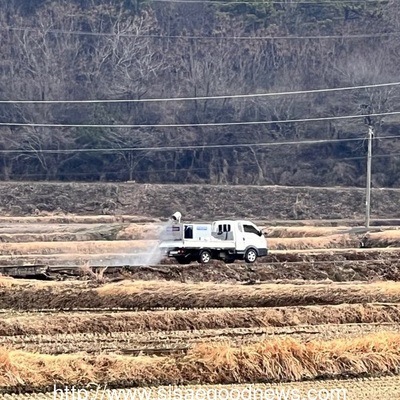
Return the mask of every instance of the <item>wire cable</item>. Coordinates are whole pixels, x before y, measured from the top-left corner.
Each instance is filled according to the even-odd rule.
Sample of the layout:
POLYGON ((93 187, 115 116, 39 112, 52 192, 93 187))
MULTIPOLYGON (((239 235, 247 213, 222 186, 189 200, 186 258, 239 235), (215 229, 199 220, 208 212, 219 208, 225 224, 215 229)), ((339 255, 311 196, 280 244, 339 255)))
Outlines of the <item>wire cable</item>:
MULTIPOLYGON (((70 124, 36 123, 3 122, 0 122, 0 126, 32 127, 66 128, 114 128, 118 129, 125 128, 164 128, 195 127, 205 127, 228 126, 262 125, 308 122, 316 122, 336 120, 341 120, 361 118, 365 118, 365 115, 348 115, 346 116, 322 117, 298 119, 292 119, 271 121, 255 121, 233 122, 209 123, 185 124, 70 124)), ((400 111, 392 111, 394 112, 373 113, 368 115, 371 117, 382 116, 399 115, 400 111)))
POLYGON ((183 101, 191 101, 210 100, 248 98, 267 97, 279 96, 296 95, 319 93, 326 93, 373 88, 389 87, 394 86, 399 86, 400 82, 391 82, 389 83, 372 84, 366 85, 352 86, 332 88, 328 88, 304 90, 250 94, 223 95, 211 96, 189 97, 155 98, 137 99, 102 99, 80 100, 0 100, 0 104, 61 104, 110 103, 135 103, 158 102, 183 101))
POLYGON ((200 40, 301 40, 346 39, 371 38, 397 36, 400 35, 400 32, 387 32, 364 34, 330 35, 319 35, 301 36, 297 35, 283 36, 204 36, 196 35, 192 36, 188 35, 173 35, 139 34, 137 35, 129 33, 111 33, 99 32, 77 31, 69 31, 58 29, 51 29, 41 30, 36 28, 26 27, 0 27, 0 31, 9 31, 32 32, 48 34, 64 34, 86 36, 120 37, 131 38, 142 38, 165 39, 169 40, 172 39, 200 40))
MULTIPOLYGON (((142 170, 135 169, 135 173, 155 173, 170 172, 174 173, 185 172, 190 172, 208 170, 211 168, 209 167, 204 167, 182 168, 176 167, 178 168, 173 168, 141 169, 142 170)), ((97 172, 88 171, 90 172, 59 172, 58 174, 62 176, 79 176, 96 175, 97 172)), ((364 160, 367 158, 360 156, 358 157, 333 157, 324 161, 337 161, 364 160)), ((44 172, 42 173, 11 174, 14 177, 40 177, 46 174, 44 172)), ((395 156, 399 156, 400 153, 394 153, 390 154, 380 154, 373 157, 374 158, 382 158, 395 156)), ((101 173, 109 174, 119 174, 122 172, 118 170, 109 170, 107 171, 103 171, 101 173)), ((255 162, 246 164, 245 167, 257 167, 258 169, 259 164, 255 162)), ((229 165, 229 169, 243 169, 243 166, 239 165, 229 165)), ((221 164, 217 165, 221 167, 221 164)), ((98 172, 99 175, 101 172, 98 172)))
POLYGON ((236 0, 231 1, 227 0, 169 0, 151 0, 151 2, 168 3, 195 3, 212 4, 216 4, 223 3, 224 5, 237 4, 245 4, 252 5, 257 4, 268 5, 272 4, 289 5, 297 5, 301 4, 312 5, 317 5, 332 4, 337 5, 341 3, 361 3, 365 4, 372 3, 381 3, 390 1, 388 0, 349 0, 331 1, 327 0, 323 1, 273 1, 254 0, 248 1, 244 0, 240 1, 236 0))
MULTIPOLYGON (((4 149, 0 149, 0 154, 27 153, 48 153, 57 154, 80 153, 96 153, 100 152, 104 153, 111 152, 113 153, 123 151, 162 151, 185 150, 207 149, 216 148, 227 148, 250 147, 270 147, 286 145, 305 145, 330 143, 341 142, 346 142, 361 141, 365 139, 364 137, 360 137, 356 138, 330 139, 314 139, 298 141, 269 142, 253 143, 229 144, 196 145, 178 146, 152 147, 137 147, 115 148, 96 148, 64 149, 12 149, 8 150, 4 149)), ((381 139, 395 139, 400 138, 400 135, 394 135, 392 136, 385 136, 379 138, 381 139)))

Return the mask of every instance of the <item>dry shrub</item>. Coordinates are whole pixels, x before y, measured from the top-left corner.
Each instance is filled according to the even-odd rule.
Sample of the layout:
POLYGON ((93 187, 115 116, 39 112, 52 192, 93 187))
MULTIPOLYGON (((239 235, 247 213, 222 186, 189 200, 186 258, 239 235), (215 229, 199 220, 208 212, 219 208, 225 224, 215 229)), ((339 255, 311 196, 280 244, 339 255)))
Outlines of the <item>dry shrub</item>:
POLYGON ((57 384, 68 385, 114 383, 135 385, 186 384, 196 383, 203 384, 219 384, 294 381, 327 377, 378 375, 398 372, 400 361, 400 334, 390 333, 380 333, 350 340, 315 341, 304 343, 291 339, 274 339, 236 348, 227 343, 205 343, 197 345, 184 356, 174 355, 163 357, 91 356, 73 355, 65 355, 53 356, 16 351, 1 351, 0 360, 6 360, 0 363, 0 387, 13 386, 17 383, 40 389, 57 384))
POLYGON ((104 275, 108 267, 94 269, 90 266, 89 262, 85 263, 79 267, 79 272, 80 272, 82 276, 87 276, 91 280, 96 281, 94 282, 104 283, 109 280, 104 276, 104 275))

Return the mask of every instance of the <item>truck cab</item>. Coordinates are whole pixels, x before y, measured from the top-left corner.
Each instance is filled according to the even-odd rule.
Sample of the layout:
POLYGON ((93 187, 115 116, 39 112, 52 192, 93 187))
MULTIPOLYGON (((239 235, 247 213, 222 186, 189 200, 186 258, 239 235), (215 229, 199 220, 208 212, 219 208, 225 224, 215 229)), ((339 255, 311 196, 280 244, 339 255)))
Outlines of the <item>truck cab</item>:
POLYGON ((210 224, 192 223, 180 223, 180 221, 173 221, 167 228, 164 237, 159 246, 168 257, 174 257, 180 264, 188 264, 193 261, 197 261, 204 264, 214 259, 222 260, 227 263, 231 263, 237 260, 244 260, 248 263, 254 263, 258 257, 266 256, 268 252, 267 247, 267 242, 264 234, 255 224, 250 221, 244 220, 217 220, 210 224))

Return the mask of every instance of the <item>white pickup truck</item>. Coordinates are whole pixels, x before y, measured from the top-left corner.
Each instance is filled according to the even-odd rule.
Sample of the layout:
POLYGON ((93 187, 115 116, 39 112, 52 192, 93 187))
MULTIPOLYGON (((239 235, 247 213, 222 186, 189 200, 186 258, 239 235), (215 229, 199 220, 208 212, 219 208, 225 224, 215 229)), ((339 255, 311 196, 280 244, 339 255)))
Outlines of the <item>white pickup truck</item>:
POLYGON ((254 263, 258 257, 268 255, 267 242, 264 234, 256 225, 249 221, 243 220, 221 220, 215 221, 210 224, 184 223, 180 223, 180 212, 174 214, 172 220, 164 232, 163 239, 159 245, 160 250, 169 257, 174 257, 181 264, 188 264, 194 261, 205 264, 214 259, 222 260, 227 263, 231 263, 237 260, 244 260, 248 263, 254 263))

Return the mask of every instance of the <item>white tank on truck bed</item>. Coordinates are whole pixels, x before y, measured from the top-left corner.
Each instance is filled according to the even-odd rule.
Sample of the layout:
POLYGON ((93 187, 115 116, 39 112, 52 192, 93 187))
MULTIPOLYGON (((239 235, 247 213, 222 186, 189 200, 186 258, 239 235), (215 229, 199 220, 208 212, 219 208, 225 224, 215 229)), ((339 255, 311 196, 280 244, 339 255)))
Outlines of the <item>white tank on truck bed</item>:
POLYGON ((251 221, 243 220, 221 220, 215 221, 210 224, 198 223, 180 223, 181 215, 178 211, 170 220, 170 224, 165 230, 163 239, 159 245, 160 249, 169 257, 174 257, 180 264, 188 264, 193 261, 197 261, 201 263, 207 263, 214 259, 224 260, 227 264, 233 262, 237 259, 244 260, 249 263, 255 262, 257 258, 268 254, 266 235, 251 221))

